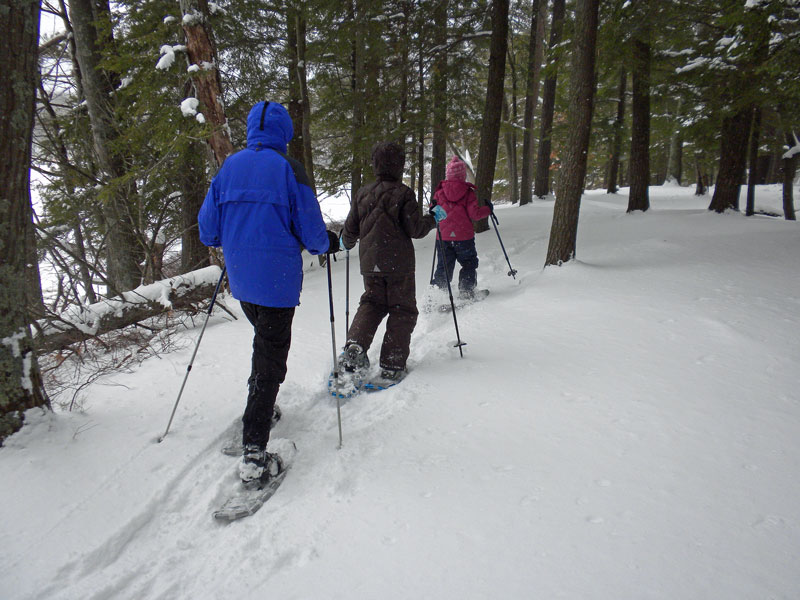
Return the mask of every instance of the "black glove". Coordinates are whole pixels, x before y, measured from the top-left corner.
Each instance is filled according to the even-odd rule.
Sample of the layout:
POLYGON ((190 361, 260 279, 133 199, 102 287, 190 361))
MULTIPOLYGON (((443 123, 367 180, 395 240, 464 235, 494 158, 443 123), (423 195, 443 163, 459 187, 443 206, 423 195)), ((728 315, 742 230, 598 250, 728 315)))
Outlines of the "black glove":
POLYGON ((339 237, 336 233, 330 230, 327 230, 327 233, 329 241, 329 247, 327 253, 334 254, 340 250, 340 246, 339 237))
POLYGON ((492 214, 494 213, 493 203, 489 200, 485 200, 485 205, 489 207, 492 214))

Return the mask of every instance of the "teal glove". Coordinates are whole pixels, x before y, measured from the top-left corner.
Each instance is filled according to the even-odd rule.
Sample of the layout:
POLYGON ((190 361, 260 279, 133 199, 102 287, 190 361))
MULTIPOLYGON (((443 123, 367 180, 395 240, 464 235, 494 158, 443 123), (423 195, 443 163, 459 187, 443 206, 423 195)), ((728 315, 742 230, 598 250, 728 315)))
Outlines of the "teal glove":
POLYGON ((345 245, 343 239, 343 237, 340 237, 339 240, 339 248, 344 251, 349 250, 345 245))
POLYGON ((431 213, 432 213, 435 219, 436 223, 438 223, 446 218, 448 213, 444 210, 441 206, 437 205, 431 209, 431 213))

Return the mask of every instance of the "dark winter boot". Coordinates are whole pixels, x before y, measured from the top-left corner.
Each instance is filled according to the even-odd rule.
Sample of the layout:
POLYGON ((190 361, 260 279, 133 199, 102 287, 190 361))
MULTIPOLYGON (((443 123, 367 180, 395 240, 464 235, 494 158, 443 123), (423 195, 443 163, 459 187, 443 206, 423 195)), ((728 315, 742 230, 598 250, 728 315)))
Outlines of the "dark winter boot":
POLYGON ((348 343, 340 357, 340 365, 344 371, 352 373, 358 371, 364 371, 368 369, 370 364, 366 353, 360 345, 352 342, 348 343))
POLYGON ((394 369, 382 368, 380 376, 382 379, 392 383, 396 383, 400 381, 405 377, 407 373, 407 369, 394 369))
POLYGON ((281 473, 284 469, 284 465, 281 457, 277 454, 267 452, 265 449, 255 445, 246 445, 243 450, 242 460, 239 466, 239 474, 243 484, 247 486, 257 485, 265 483, 271 478, 275 477, 281 473))

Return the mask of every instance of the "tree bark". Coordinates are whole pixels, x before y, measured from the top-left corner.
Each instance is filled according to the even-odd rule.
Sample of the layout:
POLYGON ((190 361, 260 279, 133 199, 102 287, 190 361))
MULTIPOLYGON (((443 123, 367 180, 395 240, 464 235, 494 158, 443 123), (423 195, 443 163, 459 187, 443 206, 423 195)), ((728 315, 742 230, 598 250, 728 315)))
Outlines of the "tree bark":
POLYGON ((182 24, 186 38, 187 54, 190 64, 197 65, 201 68, 192 74, 196 95, 201 104, 200 108, 212 129, 208 142, 213 151, 217 166, 221 166, 227 156, 233 153, 233 147, 222 101, 222 87, 218 67, 218 59, 211 28, 208 22, 209 9, 207 0, 180 0, 180 6, 183 17, 182 24))
POLYGON ((115 119, 112 99, 114 90, 113 78, 101 68, 101 34, 98 28, 110 27, 110 16, 90 0, 69 0, 70 16, 74 32, 76 52, 91 126, 95 153, 100 167, 106 178, 109 198, 103 202, 103 212, 109 234, 107 238, 108 279, 117 290, 131 289, 139 284, 141 277, 139 265, 143 258, 143 242, 136 232, 136 210, 132 183, 115 185, 112 180, 125 176, 126 170, 122 153, 113 147, 119 136, 115 119))
POLYGON ((746 206, 746 216, 752 216, 755 211, 755 187, 757 183, 758 173, 758 155, 760 131, 761 126, 762 110, 760 106, 757 105, 753 107, 753 117, 749 149, 749 165, 748 184, 746 206))
POLYGON ((447 66, 447 34, 448 0, 439 0, 434 5, 433 14, 434 36, 433 43, 438 48, 433 61, 431 82, 433 106, 433 131, 431 165, 431 191, 435 190, 439 182, 445 178, 446 170, 447 112, 447 81, 448 77, 447 66))
POLYGON ((39 406, 49 406, 30 334, 26 278, 27 248, 26 239, 31 213, 30 182, 31 144, 35 105, 35 93, 38 77, 38 47, 40 4, 29 0, 6 1, 0 13, 0 30, 3 34, 0 44, 0 57, 3 67, 0 71, 0 143, 4 158, 0 163, 0 443, 22 426, 25 410, 39 406))
POLYGON ((184 154, 181 158, 181 169, 176 175, 182 198, 181 211, 182 232, 181 237, 181 273, 185 273, 208 266, 210 262, 208 248, 200 241, 197 216, 204 200, 208 184, 205 167, 210 148, 201 141, 193 141, 184 149, 184 154))
POLYGON ((286 33, 288 61, 287 67, 289 95, 288 105, 287 109, 293 124, 294 134, 288 145, 288 155, 302 163, 304 150, 302 125, 303 121, 303 112, 301 100, 300 83, 298 71, 298 66, 300 62, 298 52, 298 12, 293 0, 287 0, 286 5, 286 21, 287 29, 286 33))
POLYGON ((558 46, 561 41, 565 11, 565 0, 553 0, 552 20, 548 53, 548 74, 545 80, 542 104, 541 127, 537 156, 534 194, 540 198, 544 198, 550 191, 551 141, 556 95, 558 68, 558 46))
POLYGON ((719 170, 712 200, 708 209, 720 213, 730 209, 739 211, 739 201, 740 187, 743 179, 747 155, 747 143, 750 130, 752 111, 750 107, 745 107, 734 114, 723 119, 721 135, 719 170))
POLYGON ((307 80, 308 66, 306 56, 306 40, 307 22, 305 10, 305 4, 303 4, 298 15, 297 28, 297 53, 299 61, 298 72, 300 87, 300 98, 302 114, 303 162, 312 189, 316 192, 316 188, 313 159, 312 141, 310 132, 311 118, 311 105, 307 80))
POLYGON ((620 77, 618 89, 618 96, 617 111, 614 124, 614 134, 612 143, 610 163, 609 168, 607 193, 612 194, 616 194, 618 190, 618 180, 620 177, 620 160, 622 144, 622 134, 624 125, 626 98, 627 76, 627 70, 623 67, 620 71, 620 77))
POLYGON ((568 112, 568 135, 563 164, 557 190, 547 256, 545 266, 562 264, 575 258, 580 204, 586 173, 595 90, 595 63, 598 22, 599 0, 576 0, 575 32, 568 112))
POLYGON ((350 8, 351 19, 353 23, 353 37, 351 41, 351 93, 353 109, 351 134, 352 138, 351 146, 352 150, 351 177, 351 202, 355 197, 356 193, 361 186, 363 173, 363 158, 361 134, 364 116, 363 96, 364 78, 364 28, 362 22, 362 11, 361 0, 352 0, 350 8))
MULTIPOLYGON (((790 156, 785 155, 782 159, 783 182, 782 191, 782 195, 784 214, 786 220, 795 221, 796 217, 793 201, 793 188, 796 171, 798 153, 795 153, 790 156)), ((787 145, 791 148, 798 144, 789 131, 786 131, 785 136, 787 145)))
MULTIPOLYGON (((479 204, 491 199, 498 147, 504 91, 505 64, 508 45, 508 24, 509 0, 494 0, 492 4, 492 34, 491 38, 487 90, 484 107, 479 150, 479 159, 476 176, 476 185, 479 204)), ((482 232, 488 230, 488 219, 483 219, 475 224, 475 232, 482 232)))
POLYGON ((650 134, 650 57, 651 51, 649 39, 649 28, 645 28, 641 37, 633 39, 632 82, 632 123, 630 161, 630 188, 627 212, 639 210, 646 212, 649 208, 650 161, 649 156, 650 134))
POLYGON ((532 17, 528 49, 527 75, 525 97, 523 145, 520 190, 520 206, 532 202, 532 176, 534 165, 534 142, 533 125, 534 115, 538 102, 542 58, 543 52, 544 23, 546 19, 547 0, 532 0, 532 17))
POLYGON ((677 107, 672 120, 673 131, 670 140, 669 151, 667 165, 667 175, 665 181, 675 180, 680 185, 682 181, 682 160, 683 138, 680 128, 680 117, 682 102, 680 98, 677 103, 677 107))
POLYGON ((516 150, 517 144, 516 139, 516 135, 514 127, 515 121, 512 116, 509 106, 508 100, 504 93, 503 102, 503 118, 507 124, 506 130, 504 136, 504 141, 506 148, 511 203, 514 204, 519 201, 519 195, 517 171, 516 150))

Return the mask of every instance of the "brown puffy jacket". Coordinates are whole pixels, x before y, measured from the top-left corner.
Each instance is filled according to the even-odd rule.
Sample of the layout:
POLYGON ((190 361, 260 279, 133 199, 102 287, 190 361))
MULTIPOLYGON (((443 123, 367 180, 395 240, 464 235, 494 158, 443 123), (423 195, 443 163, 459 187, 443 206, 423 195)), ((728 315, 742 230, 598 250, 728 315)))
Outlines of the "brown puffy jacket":
POLYGON ((361 275, 409 274, 415 272, 415 256, 412 238, 422 238, 436 227, 433 216, 421 214, 413 191, 401 182, 380 176, 378 181, 359 188, 351 207, 343 231, 343 241, 346 248, 352 248, 360 238, 359 254, 361 275))

